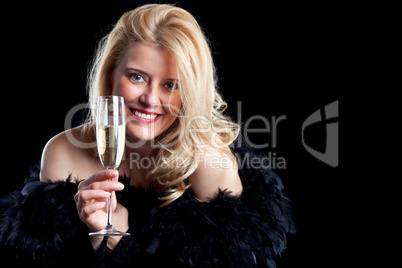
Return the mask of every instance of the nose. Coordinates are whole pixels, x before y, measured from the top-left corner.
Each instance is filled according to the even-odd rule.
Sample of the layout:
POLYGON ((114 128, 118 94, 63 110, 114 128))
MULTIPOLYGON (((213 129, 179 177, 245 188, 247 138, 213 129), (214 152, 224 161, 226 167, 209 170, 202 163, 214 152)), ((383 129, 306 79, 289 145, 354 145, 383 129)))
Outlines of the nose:
POLYGON ((160 102, 158 86, 151 84, 144 88, 144 90, 139 99, 144 105, 151 107, 155 106, 160 105, 160 102))

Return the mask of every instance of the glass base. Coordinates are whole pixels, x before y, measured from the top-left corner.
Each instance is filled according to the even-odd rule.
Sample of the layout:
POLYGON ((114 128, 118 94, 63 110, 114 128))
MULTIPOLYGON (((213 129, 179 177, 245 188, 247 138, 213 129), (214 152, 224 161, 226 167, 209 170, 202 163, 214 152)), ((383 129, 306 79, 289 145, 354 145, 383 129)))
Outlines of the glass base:
POLYGON ((88 234, 91 236, 127 236, 131 235, 130 233, 122 232, 117 230, 112 226, 111 225, 104 228, 104 229, 97 232, 92 232, 88 234))

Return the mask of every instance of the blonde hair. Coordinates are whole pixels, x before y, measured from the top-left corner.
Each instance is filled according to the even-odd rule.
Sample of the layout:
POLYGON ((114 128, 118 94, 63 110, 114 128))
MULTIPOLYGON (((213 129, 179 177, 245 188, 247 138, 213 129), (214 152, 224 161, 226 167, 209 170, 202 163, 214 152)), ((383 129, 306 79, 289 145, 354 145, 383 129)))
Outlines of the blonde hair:
POLYGON ((165 202, 162 206, 169 204, 181 196, 188 187, 185 181, 198 167, 197 154, 201 153, 205 145, 211 146, 227 155, 236 163, 235 158, 229 147, 239 133, 239 126, 228 119, 223 113, 227 106, 218 92, 216 83, 215 70, 208 42, 196 20, 191 14, 180 8, 166 4, 148 4, 123 14, 111 32, 101 40, 88 81, 90 112, 87 123, 83 128, 82 133, 85 139, 94 141, 96 100, 99 95, 108 95, 112 93, 113 73, 128 48, 137 43, 152 44, 169 50, 175 59, 182 102, 179 115, 173 124, 163 133, 155 138, 157 146, 152 153, 158 165, 147 174, 148 178, 156 179, 162 185, 167 186, 168 190, 165 196, 159 198, 165 202))

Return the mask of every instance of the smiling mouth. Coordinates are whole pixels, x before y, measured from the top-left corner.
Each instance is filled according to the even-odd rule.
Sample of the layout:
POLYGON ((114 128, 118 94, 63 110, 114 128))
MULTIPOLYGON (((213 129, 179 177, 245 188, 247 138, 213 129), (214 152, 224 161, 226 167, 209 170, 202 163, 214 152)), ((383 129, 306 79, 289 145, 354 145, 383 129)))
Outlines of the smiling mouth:
POLYGON ((156 113, 153 113, 141 110, 134 109, 130 109, 130 111, 134 114, 138 121, 142 122, 143 123, 152 123, 156 121, 161 115, 156 113))

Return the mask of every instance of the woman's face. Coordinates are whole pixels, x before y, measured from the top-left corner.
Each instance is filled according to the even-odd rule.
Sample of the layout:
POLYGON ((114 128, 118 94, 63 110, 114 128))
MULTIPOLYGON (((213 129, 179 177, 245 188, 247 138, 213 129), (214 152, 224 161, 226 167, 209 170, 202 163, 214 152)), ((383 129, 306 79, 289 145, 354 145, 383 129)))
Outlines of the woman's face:
POLYGON ((125 100, 127 123, 127 138, 135 141, 142 140, 152 140, 166 130, 176 120, 181 104, 180 92, 177 88, 177 77, 176 66, 171 53, 167 49, 139 43, 129 48, 114 71, 113 82, 113 95, 123 96, 125 100))

